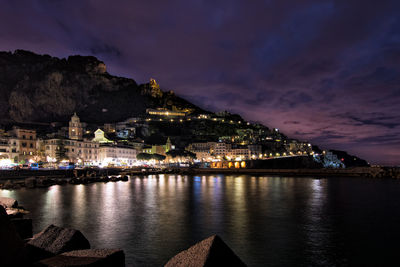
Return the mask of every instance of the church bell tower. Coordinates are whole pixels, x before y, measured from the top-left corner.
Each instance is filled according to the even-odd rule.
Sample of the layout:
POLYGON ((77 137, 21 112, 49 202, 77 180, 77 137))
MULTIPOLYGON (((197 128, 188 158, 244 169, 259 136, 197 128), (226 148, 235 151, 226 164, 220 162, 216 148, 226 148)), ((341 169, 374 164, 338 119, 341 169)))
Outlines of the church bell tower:
POLYGON ((82 140, 83 135, 83 131, 82 124, 80 121, 80 119, 77 115, 75 112, 71 119, 69 123, 69 139, 80 140, 82 140))

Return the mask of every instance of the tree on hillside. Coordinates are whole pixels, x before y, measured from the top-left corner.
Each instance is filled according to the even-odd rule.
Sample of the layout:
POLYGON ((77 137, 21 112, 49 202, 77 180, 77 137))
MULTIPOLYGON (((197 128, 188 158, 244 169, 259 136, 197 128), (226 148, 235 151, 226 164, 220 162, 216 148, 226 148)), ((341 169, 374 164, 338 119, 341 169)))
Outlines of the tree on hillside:
POLYGON ((158 161, 160 161, 165 160, 166 156, 158 154, 152 154, 153 158, 154 159, 158 161))
POLYGON ((197 155, 189 151, 185 150, 172 150, 168 152, 167 151, 167 155, 171 156, 172 158, 181 157, 186 158, 190 158, 195 159, 197 155))
POLYGON ((145 153, 139 153, 137 156, 137 160, 150 160, 152 158, 151 154, 145 153))
POLYGON ((139 153, 137 156, 137 159, 140 160, 149 160, 153 159, 159 161, 161 161, 165 159, 166 157, 164 155, 156 154, 143 153, 139 153))

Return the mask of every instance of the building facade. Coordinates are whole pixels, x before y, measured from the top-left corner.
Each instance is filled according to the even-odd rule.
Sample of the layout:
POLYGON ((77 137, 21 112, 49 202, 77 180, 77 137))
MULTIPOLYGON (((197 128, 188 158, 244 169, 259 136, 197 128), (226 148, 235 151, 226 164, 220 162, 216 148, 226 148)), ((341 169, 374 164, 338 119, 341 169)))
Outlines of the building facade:
POLYGON ((82 140, 83 134, 83 127, 79 117, 78 117, 76 113, 75 112, 71 119, 69 123, 68 134, 69 139, 78 140, 82 140))
POLYGON ((99 165, 99 151, 98 153, 99 144, 95 142, 88 140, 60 139, 52 138, 52 139, 43 140, 45 149, 45 156, 48 162, 59 162, 63 160, 67 160, 74 163, 80 163, 83 165, 99 165))
POLYGON ((130 167, 134 165, 136 161, 137 150, 131 147, 116 146, 106 145, 101 145, 99 148, 99 166, 104 167, 115 166, 130 167))

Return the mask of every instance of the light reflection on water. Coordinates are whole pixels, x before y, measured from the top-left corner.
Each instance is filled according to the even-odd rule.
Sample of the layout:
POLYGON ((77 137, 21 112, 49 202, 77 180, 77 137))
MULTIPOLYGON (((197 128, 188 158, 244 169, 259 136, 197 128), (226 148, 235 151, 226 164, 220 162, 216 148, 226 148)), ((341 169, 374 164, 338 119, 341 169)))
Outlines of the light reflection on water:
POLYGON ((160 266, 176 253, 213 234, 219 234, 240 257, 250 266, 311 266, 376 265, 380 258, 390 259, 396 255, 389 242, 383 245, 375 241, 388 235, 396 241, 400 236, 398 228, 400 215, 397 197, 400 192, 399 182, 355 179, 324 179, 245 176, 208 176, 151 175, 144 177, 131 177, 130 182, 99 183, 84 185, 53 186, 45 189, 24 189, 13 191, 1 190, 0 195, 16 198, 20 204, 30 210, 34 223, 34 233, 52 224, 80 229, 90 241, 93 247, 124 248, 127 258, 127 265, 160 266), (375 221, 370 219, 370 213, 376 214, 375 221))

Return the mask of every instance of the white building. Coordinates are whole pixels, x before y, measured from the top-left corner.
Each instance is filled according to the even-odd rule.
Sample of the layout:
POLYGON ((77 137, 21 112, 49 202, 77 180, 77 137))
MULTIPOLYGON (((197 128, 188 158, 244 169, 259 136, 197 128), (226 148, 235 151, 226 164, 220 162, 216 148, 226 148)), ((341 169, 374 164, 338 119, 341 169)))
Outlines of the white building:
POLYGON ((242 160, 251 159, 252 153, 256 153, 260 154, 261 146, 255 146, 251 147, 251 149, 247 146, 236 146, 232 147, 232 145, 228 143, 222 142, 205 142, 201 143, 192 143, 185 149, 191 152, 196 154, 196 159, 203 161, 209 161, 216 158, 221 159, 225 157, 233 160, 238 159, 242 160))
POLYGON ((99 166, 103 167, 112 166, 125 166, 129 167, 133 165, 136 161, 137 150, 131 147, 114 146, 108 145, 101 145, 99 148, 99 166))
POLYGON ((60 161, 64 159, 68 160, 75 163, 81 163, 84 165, 99 165, 99 159, 98 152, 99 144, 88 140, 84 140, 80 141, 78 140, 64 139, 60 139, 54 138, 52 139, 43 140, 44 144, 44 152, 46 157, 48 161, 53 162, 60 161))
POLYGON ((223 143, 224 142, 219 142, 217 143, 216 144, 213 153, 217 158, 221 158, 225 156, 230 152, 231 148, 231 144, 223 143))
POLYGON ((251 154, 249 149, 246 147, 242 147, 238 148, 233 148, 228 151, 227 150, 226 156, 233 160, 237 160, 235 159, 242 160, 247 160, 251 158, 251 154))
POLYGON ((201 142, 197 143, 193 143, 187 146, 186 149, 186 150, 191 152, 195 154, 196 155, 196 159, 203 161, 209 161, 213 159, 214 158, 213 153, 215 149, 216 142, 201 142))

